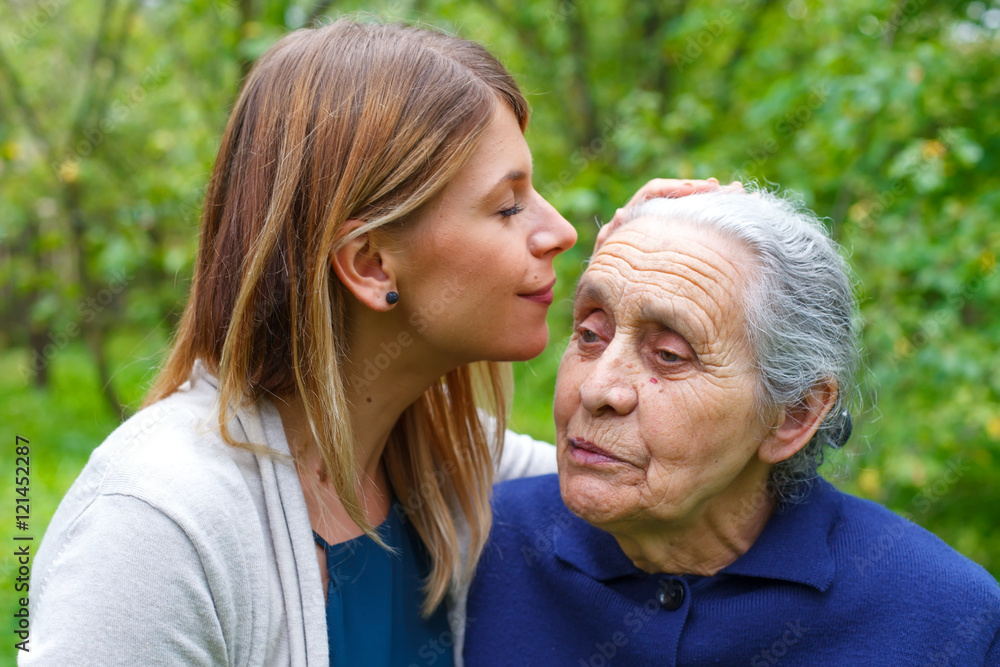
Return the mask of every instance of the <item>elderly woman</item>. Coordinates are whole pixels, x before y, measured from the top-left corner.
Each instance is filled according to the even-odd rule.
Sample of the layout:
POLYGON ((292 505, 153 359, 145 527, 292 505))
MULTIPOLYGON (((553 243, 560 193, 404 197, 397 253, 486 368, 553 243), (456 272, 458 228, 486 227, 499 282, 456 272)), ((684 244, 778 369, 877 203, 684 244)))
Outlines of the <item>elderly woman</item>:
POLYGON ((926 531, 875 504, 842 493, 815 475, 825 447, 842 445, 850 434, 849 400, 858 351, 855 309, 845 264, 813 215, 780 198, 762 191, 754 196, 723 193, 653 200, 627 211, 625 221, 602 239, 576 291, 575 330, 560 366, 555 401, 559 474, 504 483, 496 488, 494 526, 470 594, 465 658, 468 665, 775 665, 1000 665, 1000 587, 986 572, 926 531))

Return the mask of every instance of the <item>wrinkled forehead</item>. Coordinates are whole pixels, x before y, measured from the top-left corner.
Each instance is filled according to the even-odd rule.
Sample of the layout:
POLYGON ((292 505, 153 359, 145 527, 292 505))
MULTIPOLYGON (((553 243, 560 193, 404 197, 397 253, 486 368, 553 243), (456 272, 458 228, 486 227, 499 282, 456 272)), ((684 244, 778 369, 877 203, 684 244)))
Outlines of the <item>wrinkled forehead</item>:
POLYGON ((700 337, 716 336, 744 320, 742 306, 748 277, 752 269, 749 253, 735 242, 714 231, 683 221, 667 221, 643 216, 615 231, 595 253, 581 279, 577 293, 578 306, 584 302, 598 300, 613 306, 644 310, 675 310, 674 319, 686 318, 690 327, 703 330, 700 337))

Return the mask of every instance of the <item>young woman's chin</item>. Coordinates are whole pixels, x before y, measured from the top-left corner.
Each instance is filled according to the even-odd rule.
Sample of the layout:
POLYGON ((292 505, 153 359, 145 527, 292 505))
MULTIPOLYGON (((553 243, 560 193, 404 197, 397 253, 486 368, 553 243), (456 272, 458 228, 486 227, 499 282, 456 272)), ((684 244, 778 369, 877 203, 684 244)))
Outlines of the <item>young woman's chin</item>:
POLYGON ((491 361, 504 362, 511 362, 528 361, 537 357, 545 350, 549 337, 549 332, 547 324, 543 322, 539 325, 515 329, 502 336, 495 338, 490 350, 484 350, 485 354, 480 357, 491 361))
POLYGON ((530 345, 526 345, 521 351, 521 354, 515 358, 512 358, 511 361, 527 361, 535 358, 542 354, 547 346, 548 338, 548 330, 546 326, 543 335, 538 336, 530 345))
MULTIPOLYGON (((549 329, 545 316, 548 312, 548 308, 544 308, 545 313, 541 316, 539 321, 528 328, 524 334, 518 345, 520 354, 514 361, 526 361, 535 358, 544 352, 549 340, 549 329)), ((516 340, 515 336, 512 340, 516 340)))
POLYGON ((513 336, 508 342, 514 342, 514 346, 507 345, 494 351, 488 358, 493 361, 508 362, 528 361, 537 357, 545 350, 548 340, 548 329, 546 325, 542 330, 525 335, 522 331, 519 341, 517 335, 513 336))

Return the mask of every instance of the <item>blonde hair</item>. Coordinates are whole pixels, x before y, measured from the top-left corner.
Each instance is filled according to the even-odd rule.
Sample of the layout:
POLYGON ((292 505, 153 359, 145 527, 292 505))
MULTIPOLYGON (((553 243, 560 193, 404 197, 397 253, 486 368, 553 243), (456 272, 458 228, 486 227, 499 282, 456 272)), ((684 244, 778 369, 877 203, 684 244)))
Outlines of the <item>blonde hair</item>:
MULTIPOLYGON (((427 29, 341 20, 322 28, 295 31, 277 42, 251 69, 226 128, 205 200, 199 250, 190 297, 169 356, 146 400, 147 405, 172 394, 186 381, 197 358, 220 379, 220 429, 227 444, 252 448, 254 444, 234 442, 226 426, 234 410, 270 395, 300 398, 329 477, 347 513, 366 533, 381 542, 365 516, 356 489, 358 472, 345 389, 349 339, 344 287, 333 272, 329 258, 345 220, 366 221, 355 233, 390 232, 404 223, 447 185, 471 155, 499 104, 513 109, 523 132, 528 122, 528 106, 515 81, 497 60, 478 44, 427 29)), ((413 523, 433 560, 423 612, 430 615, 444 597, 450 584, 471 573, 490 530, 489 495, 504 430, 507 368, 496 363, 480 362, 450 371, 404 412, 391 433, 384 456, 391 484, 413 523), (466 518, 472 537, 465 569, 449 503, 455 500, 466 518), (477 402, 496 418, 495 428, 485 429, 477 409, 477 402)))

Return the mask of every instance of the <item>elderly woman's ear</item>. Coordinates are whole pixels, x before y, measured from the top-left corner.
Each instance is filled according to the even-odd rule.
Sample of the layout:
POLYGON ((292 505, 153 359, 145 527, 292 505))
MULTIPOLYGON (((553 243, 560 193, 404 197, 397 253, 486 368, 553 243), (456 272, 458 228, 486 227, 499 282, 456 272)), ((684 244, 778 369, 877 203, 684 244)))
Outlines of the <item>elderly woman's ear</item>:
POLYGON ((830 378, 814 387, 812 391, 798 404, 780 411, 777 416, 777 424, 758 448, 758 456, 764 463, 775 464, 788 459, 795 454, 807 444, 819 428, 827 414, 835 404, 838 394, 836 380, 830 378))

